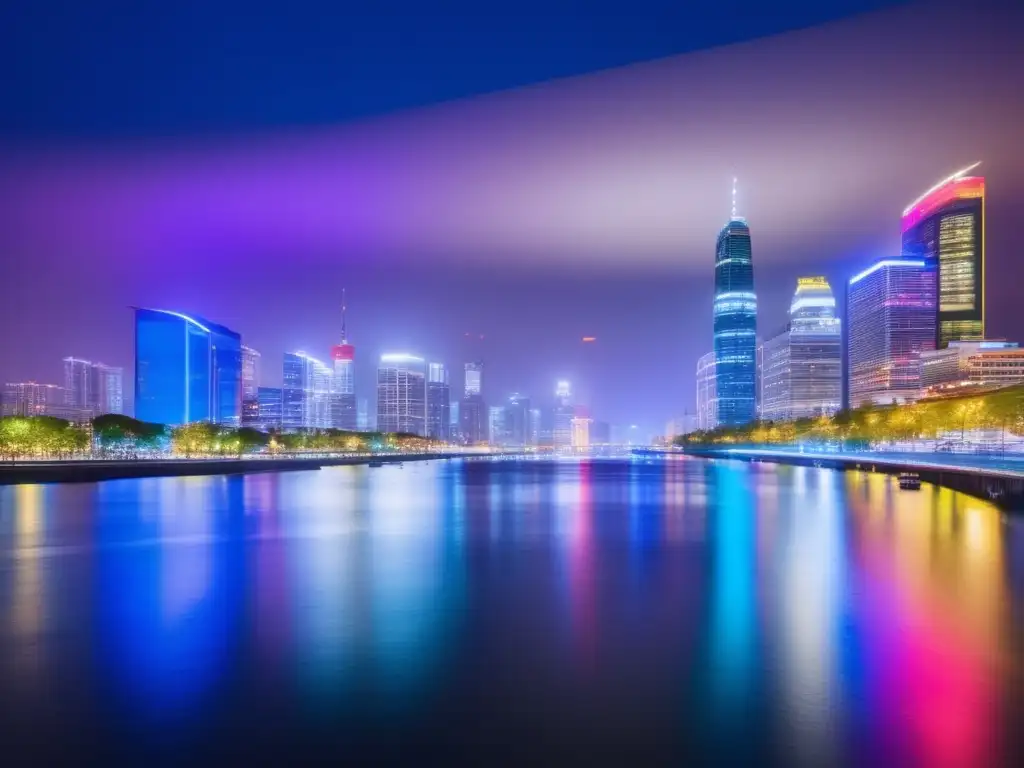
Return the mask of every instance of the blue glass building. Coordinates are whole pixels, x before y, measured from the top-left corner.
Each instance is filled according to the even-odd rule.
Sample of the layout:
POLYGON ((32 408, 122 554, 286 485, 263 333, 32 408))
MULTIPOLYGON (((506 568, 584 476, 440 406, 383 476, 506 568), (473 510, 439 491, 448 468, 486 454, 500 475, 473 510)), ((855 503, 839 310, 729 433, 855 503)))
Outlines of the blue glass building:
POLYGON ((135 308, 135 412, 138 419, 149 422, 177 425, 200 421, 231 425, 239 424, 241 407, 242 353, 241 335, 223 326, 173 311, 135 308))
POLYGON ((735 216, 721 231, 717 239, 715 271, 714 326, 714 351, 716 387, 714 408, 718 424, 724 426, 740 426, 755 420, 756 336, 757 302, 754 290, 751 238, 749 228, 744 220, 735 216))

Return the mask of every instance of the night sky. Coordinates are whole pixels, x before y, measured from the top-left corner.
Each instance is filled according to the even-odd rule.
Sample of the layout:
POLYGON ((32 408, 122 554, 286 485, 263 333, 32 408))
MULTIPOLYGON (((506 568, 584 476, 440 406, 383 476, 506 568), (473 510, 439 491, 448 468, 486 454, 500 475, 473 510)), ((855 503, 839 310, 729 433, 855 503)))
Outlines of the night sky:
POLYGON ((280 383, 280 353, 298 348, 325 359, 339 334, 341 288, 348 288, 350 338, 357 348, 359 395, 371 398, 376 356, 383 351, 415 351, 458 368, 465 359, 485 359, 485 398, 495 404, 516 389, 546 402, 557 378, 571 378, 598 418, 659 432, 666 419, 693 409, 695 359, 710 348, 715 236, 728 217, 731 177, 739 176, 740 210, 751 225, 761 333, 780 327, 798 274, 826 274, 841 299, 845 279, 876 257, 897 253, 902 207, 941 177, 978 159, 988 180, 989 334, 1024 341, 1024 323, 1016 306, 1021 276, 1017 220, 1024 197, 1024 51, 1018 43, 1024 12, 965 4, 674 2, 519 3, 499 16, 480 3, 380 2, 355 15, 336 2, 178 2, 167 8, 104 0, 88 3, 6 3, 0 12, 0 256, 5 289, 0 308, 0 379, 60 381, 60 357, 71 354, 132 368, 131 304, 179 309, 228 325, 264 354, 265 383, 280 383))

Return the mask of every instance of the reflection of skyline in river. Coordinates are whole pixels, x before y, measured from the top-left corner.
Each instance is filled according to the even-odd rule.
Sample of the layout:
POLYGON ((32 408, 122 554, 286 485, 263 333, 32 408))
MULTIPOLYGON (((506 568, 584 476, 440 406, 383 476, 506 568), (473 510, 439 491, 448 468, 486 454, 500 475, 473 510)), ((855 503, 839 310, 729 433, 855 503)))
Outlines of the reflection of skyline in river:
MULTIPOLYGON (((139 722, 171 723, 200 718, 217 707, 251 698, 270 711, 281 695, 330 717, 357 707, 363 716, 418 718, 424 701, 470 695, 478 707, 491 700, 465 678, 465 667, 499 680, 498 703, 543 683, 506 665, 535 664, 552 674, 553 718, 579 707, 595 716, 616 710, 606 693, 704 714, 680 725, 709 721, 718 739, 749 727, 749 746, 771 742, 800 764, 832 763, 851 753, 868 762, 893 756, 905 762, 982 763, 996 761, 1019 702, 1005 687, 1023 673, 1011 650, 1021 631, 1020 596, 1007 583, 1020 569, 1022 527, 983 502, 927 485, 918 493, 902 492, 885 476, 722 462, 488 464, 453 461, 368 471, 365 467, 226 478, 159 479, 76 486, 0 488, 0 660, 7 690, 30 712, 63 684, 139 722)), ((622 733, 636 733, 643 723, 623 714, 622 733)))

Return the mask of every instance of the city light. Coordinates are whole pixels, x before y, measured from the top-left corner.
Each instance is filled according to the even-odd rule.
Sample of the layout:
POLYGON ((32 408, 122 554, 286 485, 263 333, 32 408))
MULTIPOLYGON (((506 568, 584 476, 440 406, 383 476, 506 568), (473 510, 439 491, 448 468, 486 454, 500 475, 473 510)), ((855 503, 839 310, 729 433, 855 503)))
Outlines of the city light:
POLYGON ((888 267, 914 267, 919 268, 924 266, 925 262, 921 260, 887 259, 878 262, 859 273, 849 280, 849 284, 855 284, 868 276, 881 269, 888 267))

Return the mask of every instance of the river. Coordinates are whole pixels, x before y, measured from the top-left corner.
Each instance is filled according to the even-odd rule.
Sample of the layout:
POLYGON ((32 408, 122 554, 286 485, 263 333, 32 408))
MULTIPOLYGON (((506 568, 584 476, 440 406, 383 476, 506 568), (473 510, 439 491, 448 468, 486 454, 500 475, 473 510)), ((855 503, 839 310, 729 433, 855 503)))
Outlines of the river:
POLYGON ((969 765, 1010 764, 1024 746, 1024 518, 1006 516, 982 501, 931 486, 904 492, 886 475, 682 458, 662 461, 451 461, 226 477, 166 478, 0 488, 0 739, 9 765, 31 760, 138 764, 255 760, 293 763, 326 756, 334 762, 564 762, 969 765))

